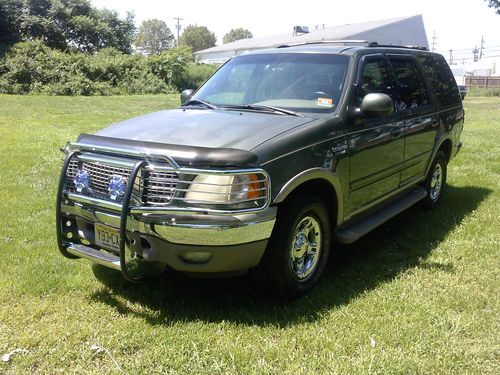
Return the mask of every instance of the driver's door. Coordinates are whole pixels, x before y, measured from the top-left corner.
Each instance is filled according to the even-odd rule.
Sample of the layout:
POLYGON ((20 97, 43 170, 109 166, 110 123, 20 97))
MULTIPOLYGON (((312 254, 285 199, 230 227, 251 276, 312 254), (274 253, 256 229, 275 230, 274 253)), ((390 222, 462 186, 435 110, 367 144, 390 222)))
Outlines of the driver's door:
MULTIPOLYGON (((400 180, 400 175, 404 154, 404 124, 398 120, 395 110, 392 114, 382 117, 370 117, 359 113, 351 118, 349 129, 350 168, 349 201, 348 205, 350 214, 355 214, 379 198, 399 188, 400 180)), ((360 108, 361 102, 364 96, 370 93, 384 93, 396 100, 395 93, 395 82, 392 71, 386 58, 381 53, 362 57, 359 65, 354 94, 351 104, 352 108, 360 108)))

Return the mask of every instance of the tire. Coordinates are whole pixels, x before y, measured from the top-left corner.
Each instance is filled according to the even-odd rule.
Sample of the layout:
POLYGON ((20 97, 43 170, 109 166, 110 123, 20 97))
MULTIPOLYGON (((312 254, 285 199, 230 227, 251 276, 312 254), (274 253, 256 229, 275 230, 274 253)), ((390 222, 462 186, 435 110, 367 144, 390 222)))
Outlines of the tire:
POLYGON ((323 273, 330 252, 331 230, 329 214, 323 201, 312 195, 297 196, 296 200, 283 207, 279 208, 277 222, 258 271, 268 287, 282 297, 293 299, 309 292, 319 281, 323 273))
POLYGON ((426 197, 424 198, 423 203, 426 208, 433 208, 437 206, 441 200, 444 193, 446 189, 447 167, 447 160, 445 155, 443 151, 438 151, 432 163, 425 181, 424 180, 423 186, 427 193, 426 197))

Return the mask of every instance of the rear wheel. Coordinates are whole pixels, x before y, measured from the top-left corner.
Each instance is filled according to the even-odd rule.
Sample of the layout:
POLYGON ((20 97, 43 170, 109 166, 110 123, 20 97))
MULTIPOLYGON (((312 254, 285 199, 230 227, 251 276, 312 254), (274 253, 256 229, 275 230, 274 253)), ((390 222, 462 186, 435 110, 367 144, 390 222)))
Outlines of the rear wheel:
POLYGON ((280 208, 278 219, 260 268, 266 281, 273 289, 281 295, 290 298, 297 297, 306 293, 319 281, 325 267, 329 253, 331 234, 329 214, 321 200, 311 195, 305 195, 285 206, 280 208))
POLYGON ((424 204, 429 208, 435 207, 440 201, 442 197, 445 190, 446 185, 447 171, 447 160, 445 155, 443 151, 438 151, 432 164, 427 177, 422 186, 427 190, 427 195, 424 200, 424 204))

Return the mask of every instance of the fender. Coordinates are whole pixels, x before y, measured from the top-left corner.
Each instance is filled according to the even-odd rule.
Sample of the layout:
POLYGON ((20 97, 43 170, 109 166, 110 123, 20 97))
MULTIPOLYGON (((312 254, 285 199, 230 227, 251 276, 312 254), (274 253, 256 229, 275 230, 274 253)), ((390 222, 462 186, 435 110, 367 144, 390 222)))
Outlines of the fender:
POLYGON ((437 153, 445 141, 449 140, 452 144, 452 148, 450 157, 450 161, 452 159, 454 155, 453 148, 457 147, 457 143, 453 140, 452 136, 450 133, 446 133, 436 142, 436 146, 433 151, 428 163, 427 168, 426 166, 425 179, 428 174, 433 161, 437 153))
POLYGON ((277 204, 284 201, 290 193, 300 186, 308 181, 315 180, 325 180, 331 185, 335 192, 335 197, 337 205, 337 211, 336 224, 339 225, 342 223, 343 215, 343 198, 341 186, 339 179, 336 175, 329 170, 324 168, 316 167, 314 168, 308 169, 296 175, 292 178, 283 186, 274 199, 272 203, 277 204))

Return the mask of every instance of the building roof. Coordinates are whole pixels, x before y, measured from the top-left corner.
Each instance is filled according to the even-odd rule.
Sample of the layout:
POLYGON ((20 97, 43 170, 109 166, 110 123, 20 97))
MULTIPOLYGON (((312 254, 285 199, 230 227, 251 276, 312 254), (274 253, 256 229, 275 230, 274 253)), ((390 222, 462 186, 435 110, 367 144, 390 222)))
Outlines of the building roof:
POLYGON ((269 48, 285 44, 293 44, 305 42, 318 42, 326 40, 354 39, 358 36, 365 37, 367 32, 372 32, 378 29, 403 22, 408 22, 413 23, 421 27, 424 31, 425 40, 422 45, 428 47, 421 14, 416 16, 403 17, 359 23, 342 25, 311 30, 309 33, 294 35, 292 33, 263 37, 240 40, 196 52, 195 55, 199 55, 214 54, 233 51, 244 51, 256 49, 269 48))

